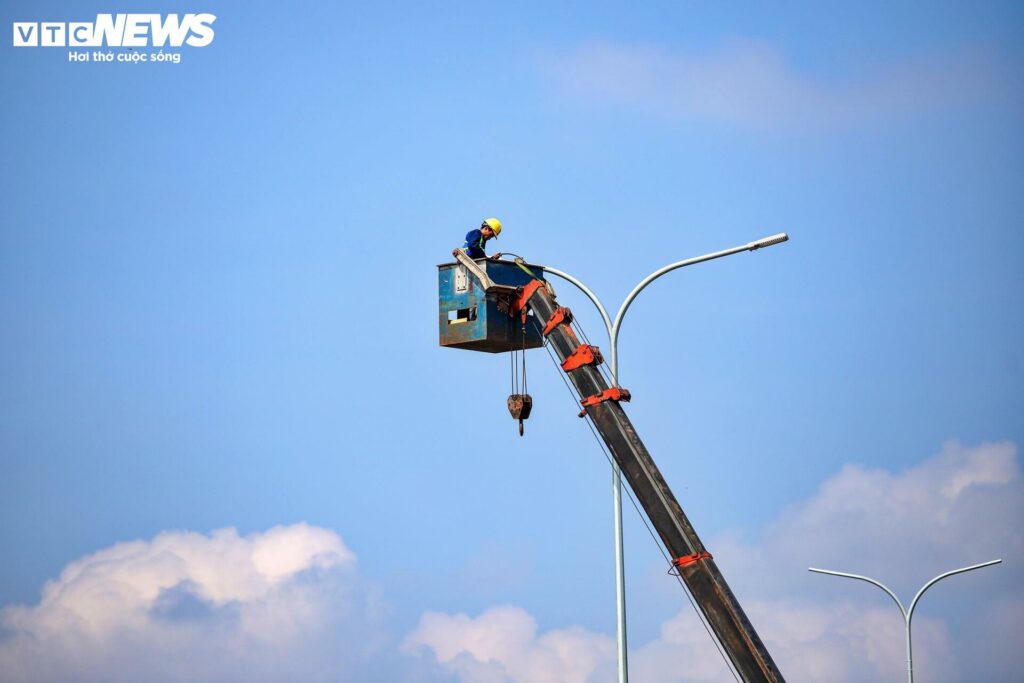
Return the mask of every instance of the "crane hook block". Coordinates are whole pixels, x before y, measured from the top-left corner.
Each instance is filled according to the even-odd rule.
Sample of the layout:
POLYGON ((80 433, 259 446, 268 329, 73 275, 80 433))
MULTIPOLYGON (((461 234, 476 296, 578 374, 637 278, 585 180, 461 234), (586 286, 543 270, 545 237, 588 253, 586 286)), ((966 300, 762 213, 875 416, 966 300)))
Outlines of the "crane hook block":
POLYGON ((586 344, 581 344, 573 353, 568 356, 561 366, 566 373, 586 365, 596 365, 603 362, 603 358, 598 347, 586 344))
POLYGON ((523 421, 529 417, 532 409, 532 397, 528 394, 513 394, 508 397, 507 404, 508 409, 512 418, 518 420, 519 435, 523 437, 524 429, 523 421))
POLYGON ((532 409, 532 397, 528 394, 513 394, 508 397, 507 406, 512 418, 522 421, 528 418, 532 409))
POLYGON ((600 394, 589 396, 582 400, 581 404, 585 409, 579 412, 579 417, 585 417, 586 413, 585 408, 599 404, 606 401, 617 401, 629 402, 631 398, 631 393, 626 389, 617 387, 613 387, 605 390, 600 394))
POLYGON ((573 321, 573 316, 571 310, 567 307, 558 307, 546 324, 542 332, 543 336, 547 337, 555 328, 558 325, 562 323, 569 324, 573 321))

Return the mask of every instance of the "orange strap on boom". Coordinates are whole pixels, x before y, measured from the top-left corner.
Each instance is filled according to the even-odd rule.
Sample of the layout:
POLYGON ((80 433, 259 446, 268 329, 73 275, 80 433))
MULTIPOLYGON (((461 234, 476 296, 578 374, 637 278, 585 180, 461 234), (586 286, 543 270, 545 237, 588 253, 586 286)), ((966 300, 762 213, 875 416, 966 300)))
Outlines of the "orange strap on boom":
POLYGON ((586 344, 581 344, 561 365, 562 368, 566 373, 586 365, 599 364, 604 361, 598 347, 586 344))
POLYGON ((554 312, 542 331, 543 336, 548 336, 555 328, 558 324, 562 323, 571 324, 573 317, 570 309, 566 307, 559 307, 554 312))
POLYGON ((712 559, 712 556, 709 552, 703 551, 675 558, 671 563, 677 568, 681 569, 696 563, 696 562, 707 559, 712 559))
POLYGON ((606 401, 622 401, 626 402, 630 401, 631 396, 629 390, 617 387, 613 387, 605 390, 600 394, 589 396, 582 400, 581 405, 585 408, 578 413, 581 418, 586 415, 585 407, 597 405, 606 401))
POLYGON ((544 285, 544 282, 537 278, 518 290, 515 297, 511 303, 509 312, 512 317, 520 311, 524 312, 529 301, 538 288, 544 285))

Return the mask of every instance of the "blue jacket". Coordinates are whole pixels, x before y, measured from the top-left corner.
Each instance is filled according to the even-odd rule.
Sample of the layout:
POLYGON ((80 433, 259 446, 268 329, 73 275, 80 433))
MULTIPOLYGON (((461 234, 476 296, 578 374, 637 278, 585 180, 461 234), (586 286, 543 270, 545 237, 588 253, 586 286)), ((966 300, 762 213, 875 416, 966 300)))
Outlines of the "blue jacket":
POLYGON ((468 256, 475 259, 485 257, 484 247, 487 240, 483 235, 480 229, 475 229, 467 233, 464 247, 468 256))

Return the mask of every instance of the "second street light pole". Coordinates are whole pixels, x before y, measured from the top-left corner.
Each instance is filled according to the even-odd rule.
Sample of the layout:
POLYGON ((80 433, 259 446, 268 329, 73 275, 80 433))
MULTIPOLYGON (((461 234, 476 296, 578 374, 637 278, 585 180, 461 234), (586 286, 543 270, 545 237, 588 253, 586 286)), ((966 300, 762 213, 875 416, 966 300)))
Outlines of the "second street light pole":
MULTIPOLYGON (((565 279, 582 291, 596 306, 604 322, 609 339, 611 360, 610 371, 613 385, 620 386, 618 375, 618 337, 625 314, 639 293, 656 279, 673 270, 737 253, 755 250, 788 241, 787 233, 779 233, 740 246, 668 264, 649 275, 638 283, 623 302, 614 320, 609 317, 607 310, 595 294, 578 279, 555 268, 543 267, 544 271, 565 279)), ((624 570, 624 557, 622 539, 621 471, 617 463, 612 459, 614 542, 616 586, 617 641, 618 683, 628 683, 628 668, 624 570)))
POLYGON ((958 574, 1000 563, 1001 559, 994 560, 949 571, 935 577, 926 583, 917 593, 910 604, 909 608, 905 608, 900 600, 890 589, 880 582, 867 576, 831 570, 810 567, 808 571, 824 574, 859 580, 869 583, 881 589, 890 596, 899 608, 905 623, 905 639, 908 683, 913 683, 913 668, 912 635, 911 624, 914 610, 919 600, 929 588, 942 579, 958 574))

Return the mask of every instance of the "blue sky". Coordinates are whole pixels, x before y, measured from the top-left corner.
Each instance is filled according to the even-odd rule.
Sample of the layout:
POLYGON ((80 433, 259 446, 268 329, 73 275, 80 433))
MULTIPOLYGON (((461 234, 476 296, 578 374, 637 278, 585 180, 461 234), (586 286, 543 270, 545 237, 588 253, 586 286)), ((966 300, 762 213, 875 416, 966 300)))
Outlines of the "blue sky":
MULTIPOLYGON (((181 64, 74 64, 64 48, 2 48, 0 124, 0 547, 0 658, 32 663, 19 639, 44 612, 43 586, 71 564, 133 540, 150 553, 162 533, 216 555, 219 542, 332 548, 331 563, 299 552, 295 575, 324 570, 334 606, 318 643, 372 622, 389 645, 364 669, 326 656, 319 674, 366 681, 390 661, 409 660, 388 677, 462 680, 537 680, 551 637, 580 632, 593 680, 605 680, 614 615, 608 468, 545 354, 530 353, 530 388, 537 404, 522 440, 505 412, 507 358, 437 347, 435 267, 485 215, 504 220, 499 247, 575 274, 614 307, 642 276, 666 263, 785 230, 790 243, 675 272, 643 293, 622 328, 619 377, 635 395, 628 412, 695 525, 744 599, 826 623, 832 640, 779 645, 788 664, 828 651, 847 681, 900 669, 899 651, 858 675, 859 652, 836 634, 840 612, 865 625, 889 608, 876 596, 801 573, 807 562, 876 573, 905 596, 947 568, 1004 555, 1006 565, 936 590, 923 653, 950 651, 949 671, 983 665, 995 681, 1015 664, 1008 646, 986 654, 957 606, 980 603, 1000 620, 997 605, 1020 604, 1024 536, 1008 522, 1024 508, 1018 451, 1024 437, 1024 270, 1021 10, 1013 3, 734 5, 728 9, 688 3, 458 5, 212 3, 204 5, 11 2, 0 13, 4 21, 89 21, 97 12, 211 12, 217 16, 213 45, 183 50, 181 64), (512 656, 474 652, 460 628, 498 629, 533 619, 540 631, 512 656), (792 563, 764 562, 774 543, 794 549, 792 563), (241 538, 199 543, 196 538, 230 526, 241 538), (849 517, 834 511, 871 498, 877 503, 849 517), (381 607, 346 612, 353 594, 381 607), (877 546, 893 548, 889 561, 863 559, 877 546)), ((626 510, 631 635, 641 668, 683 653, 672 629, 688 609, 636 515, 626 510)), ((604 346, 598 316, 568 285, 555 285, 594 342, 604 346)), ((180 577, 200 603, 246 605, 262 592, 218 599, 188 570, 180 577)), ((107 641, 95 672, 125 663, 107 641)), ((194 678, 230 679, 203 669, 194 678)))

